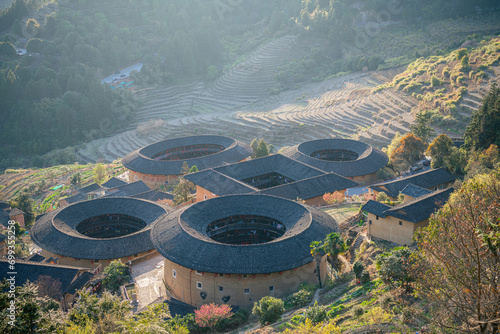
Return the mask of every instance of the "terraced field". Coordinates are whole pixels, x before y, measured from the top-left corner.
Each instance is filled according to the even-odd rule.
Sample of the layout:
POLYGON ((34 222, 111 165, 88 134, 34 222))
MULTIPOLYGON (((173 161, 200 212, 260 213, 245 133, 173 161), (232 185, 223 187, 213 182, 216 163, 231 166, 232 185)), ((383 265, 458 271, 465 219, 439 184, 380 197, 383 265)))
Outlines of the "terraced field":
MULTIPOLYGON (((121 158, 130 152, 152 142, 175 137, 202 134, 212 134, 227 135, 248 143, 254 138, 263 138, 277 148, 293 145, 308 140, 332 137, 357 138, 379 147, 386 146, 397 131, 407 132, 413 119, 411 111, 419 102, 408 94, 392 89, 385 89, 372 93, 373 88, 392 79, 398 72, 393 71, 350 74, 317 83, 308 83, 298 89, 271 95, 272 88, 276 87, 275 76, 277 67, 283 60, 301 56, 308 52, 304 47, 298 44, 293 36, 284 36, 267 44, 250 55, 248 59, 230 69, 210 86, 200 82, 174 87, 142 90, 137 93, 144 103, 137 115, 137 120, 126 132, 89 143, 77 153, 83 161, 111 161, 121 158)), ((462 102, 468 116, 477 108, 488 87, 484 87, 470 92, 462 102)))

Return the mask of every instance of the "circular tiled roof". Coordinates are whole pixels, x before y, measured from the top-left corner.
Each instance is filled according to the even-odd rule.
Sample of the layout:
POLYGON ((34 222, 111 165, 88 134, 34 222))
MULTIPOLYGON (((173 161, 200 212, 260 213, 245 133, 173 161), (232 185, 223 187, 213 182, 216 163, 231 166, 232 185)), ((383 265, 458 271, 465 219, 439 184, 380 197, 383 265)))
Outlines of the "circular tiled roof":
POLYGON ((211 135, 204 135, 200 136, 195 136, 176 138, 157 142, 130 153, 122 159, 122 163, 126 168, 136 172, 154 175, 180 175, 182 165, 185 160, 190 167, 195 165, 200 170, 217 167, 231 163, 235 163, 245 159, 251 155, 251 149, 249 145, 238 141, 228 137, 211 135), (205 156, 188 159, 164 161, 166 160, 155 160, 150 157, 162 151, 178 147, 200 144, 213 144, 225 147, 222 151, 205 156))
POLYGON ((53 211, 43 216, 31 229, 31 237, 34 242, 43 249, 55 254, 81 259, 99 260, 104 259, 114 259, 129 256, 154 249, 150 236, 150 230, 154 222, 169 211, 166 207, 155 203, 140 199, 115 197, 117 198, 103 198, 76 203, 58 210, 53 211), (91 238, 80 233, 75 229, 79 223, 87 219, 108 214, 120 214, 138 218, 146 223, 146 227, 134 233, 119 237, 106 239, 91 238))
POLYGON ((379 150, 363 142, 347 139, 321 139, 306 142, 292 147, 286 150, 283 155, 327 172, 333 172, 345 177, 352 177, 366 175, 374 173, 383 168, 388 163, 388 158, 386 154, 379 150), (329 149, 350 151, 356 153, 357 159, 350 161, 332 161, 322 160, 311 156, 312 153, 323 150, 331 150, 329 149))
POLYGON ((327 234, 338 231, 338 224, 328 215, 319 210, 288 200, 276 197, 261 195, 232 195, 210 199, 182 208, 160 219, 153 227, 151 232, 154 245, 158 252, 171 261, 185 267, 204 272, 235 274, 253 274, 279 272, 296 268, 313 261, 310 251, 310 245, 312 241, 323 240, 327 234), (216 242, 208 236, 206 231, 209 224, 217 220, 238 215, 253 215, 275 219, 286 226, 286 231, 282 236, 267 243, 248 245, 234 245, 216 242))

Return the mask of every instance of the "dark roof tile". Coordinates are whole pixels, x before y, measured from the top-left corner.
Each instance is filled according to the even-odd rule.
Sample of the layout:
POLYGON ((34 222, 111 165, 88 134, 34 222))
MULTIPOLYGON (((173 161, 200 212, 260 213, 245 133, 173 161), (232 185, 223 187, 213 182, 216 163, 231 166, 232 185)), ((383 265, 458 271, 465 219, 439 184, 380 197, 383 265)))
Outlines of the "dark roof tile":
POLYGON ((87 194, 93 192, 103 191, 103 190, 99 184, 94 183, 80 189, 77 191, 83 194, 87 194))
POLYGON ((255 193, 266 194, 285 198, 295 200, 299 198, 304 200, 324 195, 324 194, 357 186, 358 184, 355 182, 333 173, 326 173, 320 170, 278 154, 261 158, 250 160, 186 175, 185 178, 197 185, 219 196, 255 193), (277 186, 261 190, 241 181, 270 173, 277 173, 293 181, 277 186))
POLYGON ((432 191, 415 185, 413 184, 408 184, 401 192, 401 194, 409 196, 415 198, 432 193, 432 191))
POLYGON ((145 192, 150 190, 150 188, 141 180, 134 182, 123 185, 116 188, 116 191, 104 196, 105 197, 128 197, 145 192))
MULTIPOLYGON (((61 290, 63 293, 67 293, 78 273, 83 270, 88 270, 83 268, 72 267, 38 263, 34 262, 16 261, 15 267, 17 272, 16 276, 15 285, 20 286, 24 285, 27 281, 34 283, 42 276, 48 276, 61 282, 61 290)), ((1 277, 2 279, 6 277, 9 271, 9 261, 0 258, 0 272, 5 273, 1 277)))
POLYGON ((99 198, 94 200, 80 202, 48 213, 35 223, 30 234, 33 242, 43 249, 55 254, 82 259, 98 260, 105 259, 114 259, 148 251, 154 248, 150 238, 150 231, 152 223, 172 209, 152 202, 140 199, 130 198, 99 198), (147 223, 146 227, 134 233, 120 237, 105 239, 90 238, 76 231, 76 226, 84 220, 92 217, 109 214, 118 214, 118 213, 138 218, 147 223))
POLYGON ((172 200, 174 199, 174 195, 170 193, 163 192, 158 190, 151 190, 144 192, 130 196, 130 197, 148 200, 154 202, 167 199, 168 200, 172 200))
POLYGON ((127 182, 115 177, 113 177, 101 185, 102 187, 107 189, 114 188, 127 184, 127 182))
POLYGON ((385 166, 388 161, 387 155, 381 151, 363 142, 347 139, 322 139, 305 142, 285 150, 284 155, 290 158, 304 163, 327 172, 333 172, 345 177, 352 177, 371 174, 376 172, 385 166), (325 149, 337 149, 355 152, 358 156, 357 160, 351 161, 330 161, 318 159, 311 156, 314 152, 325 149))
POLYGON ((422 188, 432 188, 444 183, 455 181, 455 177, 444 168, 440 168, 438 169, 434 169, 399 179, 375 184, 375 185, 369 187, 369 188, 379 192, 385 192, 389 196, 394 198, 398 196, 401 191, 409 184, 413 184, 422 188))
POLYGON ((310 252, 310 242, 317 240, 322 240, 328 233, 340 231, 338 225, 332 217, 321 211, 296 202, 277 197, 261 195, 233 195, 210 199, 179 209, 164 217, 155 224, 151 232, 152 240, 158 252, 171 261, 185 267, 204 272, 234 274, 253 274, 278 272, 296 268, 313 261, 310 252), (252 245, 232 245, 220 243, 213 240, 206 234, 207 226, 216 220, 242 214, 269 217, 278 221, 286 226, 286 232, 280 237, 270 242, 252 245))
POLYGON ((245 159, 251 155, 251 149, 249 145, 224 136, 203 135, 199 136, 184 137, 165 140, 144 147, 129 154, 122 159, 123 164, 126 168, 140 173, 156 175, 179 175, 182 173, 181 168, 185 160, 190 167, 195 166, 200 170, 221 166, 228 163, 234 163, 245 159), (182 160, 160 161, 150 159, 153 155, 165 149, 179 147, 187 145, 194 145, 196 144, 216 144, 225 147, 223 151, 205 156, 196 158, 182 160))

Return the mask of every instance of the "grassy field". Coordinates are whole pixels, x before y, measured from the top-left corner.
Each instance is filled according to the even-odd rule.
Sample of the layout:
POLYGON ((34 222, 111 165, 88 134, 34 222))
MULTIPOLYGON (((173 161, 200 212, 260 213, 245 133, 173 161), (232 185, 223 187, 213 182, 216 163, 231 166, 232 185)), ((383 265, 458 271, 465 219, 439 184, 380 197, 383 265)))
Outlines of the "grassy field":
POLYGON ((360 208, 360 204, 347 204, 337 207, 331 207, 323 209, 321 210, 324 212, 330 215, 331 216, 339 223, 343 222, 345 220, 350 218, 358 213, 360 208))

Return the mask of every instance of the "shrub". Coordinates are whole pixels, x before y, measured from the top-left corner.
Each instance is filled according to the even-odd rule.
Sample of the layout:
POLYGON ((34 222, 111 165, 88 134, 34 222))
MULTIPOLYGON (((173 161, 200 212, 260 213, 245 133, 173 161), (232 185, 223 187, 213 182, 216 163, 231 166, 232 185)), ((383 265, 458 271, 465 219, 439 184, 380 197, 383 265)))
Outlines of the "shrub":
POLYGON ((361 277, 362 272, 364 271, 364 267, 360 261, 356 261, 353 265, 353 270, 357 279, 360 279, 361 277))
POLYGON ((313 307, 308 308, 303 315, 308 319, 314 324, 320 323, 327 319, 327 311, 326 307, 318 305, 316 301, 313 307))
POLYGON ((240 326, 248 321, 249 313, 249 311, 244 309, 240 309, 229 318, 225 319, 218 325, 217 329, 220 331, 232 329, 234 329, 240 326))
POLYGON ((360 277, 361 283, 364 284, 368 283, 370 280, 370 276, 368 271, 364 270, 363 270, 360 277))
POLYGON ((364 309, 360 306, 358 305, 353 308, 353 312, 354 316, 358 317, 358 318, 362 316, 364 313, 364 309))
POLYGON ((285 299, 285 304, 289 307, 300 306, 304 306, 311 302, 313 294, 313 292, 305 289, 302 289, 297 292, 289 296, 285 299))
POLYGON ((387 294, 384 294, 380 299, 380 305, 385 309, 389 309, 390 305, 391 304, 393 300, 391 295, 387 294))
POLYGON ((457 53, 456 60, 461 60, 464 56, 468 55, 468 52, 466 48, 461 48, 463 49, 459 49, 457 53))
POLYGON ((128 282, 131 278, 128 267, 119 260, 113 260, 104 270, 104 274, 106 275, 102 281, 103 286, 111 291, 116 291, 124 284, 128 282))
POLYGON ((456 81, 457 85, 462 85, 465 81, 465 80, 464 76, 460 76, 456 78, 456 81))
POLYGON ((388 198, 387 194, 383 193, 385 192, 380 192, 377 194, 377 198, 376 198, 378 202, 384 202, 388 201, 389 198, 388 198))
POLYGON ((284 306, 284 302, 280 299, 269 296, 265 296, 258 302, 254 303, 254 306, 252 310, 252 314, 258 317, 261 324, 273 323, 279 319, 285 310, 284 306))
POLYGON ((297 325, 304 322, 306 318, 304 315, 300 314, 298 315, 296 315, 291 318, 290 322, 296 325, 297 325))
POLYGON ((435 76, 432 76, 431 79, 431 87, 437 87, 442 85, 443 83, 440 79, 435 76))

